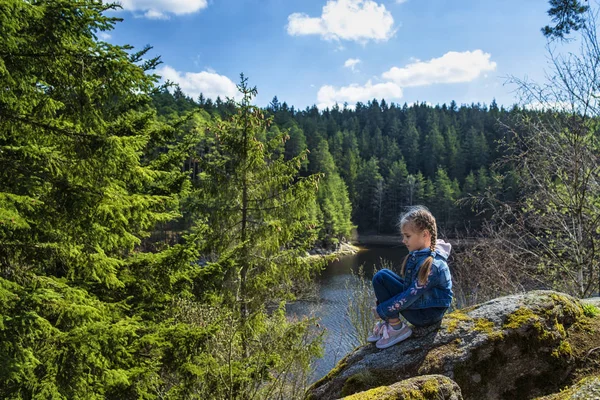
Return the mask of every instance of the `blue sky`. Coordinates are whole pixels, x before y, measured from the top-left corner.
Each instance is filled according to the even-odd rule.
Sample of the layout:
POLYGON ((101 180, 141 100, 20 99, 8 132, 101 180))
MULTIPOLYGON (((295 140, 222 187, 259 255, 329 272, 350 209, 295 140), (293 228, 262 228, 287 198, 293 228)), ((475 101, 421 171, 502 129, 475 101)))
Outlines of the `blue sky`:
POLYGON ((114 44, 130 44, 138 48, 148 45, 154 46, 152 55, 160 55, 163 62, 159 71, 164 77, 179 83, 184 91, 195 98, 201 92, 210 97, 234 95, 240 72, 248 76, 251 84, 258 87, 257 105, 264 106, 277 94, 279 100, 303 109, 316 103, 321 108, 337 103, 365 101, 375 98, 402 104, 422 101, 437 105, 455 100, 459 104, 477 102, 489 104, 492 99, 508 107, 517 101, 514 85, 506 84, 508 75, 542 81, 548 68, 546 42, 539 29, 549 23, 546 0, 458 1, 436 0, 122 0, 123 10, 115 14, 125 19, 104 38, 114 44))

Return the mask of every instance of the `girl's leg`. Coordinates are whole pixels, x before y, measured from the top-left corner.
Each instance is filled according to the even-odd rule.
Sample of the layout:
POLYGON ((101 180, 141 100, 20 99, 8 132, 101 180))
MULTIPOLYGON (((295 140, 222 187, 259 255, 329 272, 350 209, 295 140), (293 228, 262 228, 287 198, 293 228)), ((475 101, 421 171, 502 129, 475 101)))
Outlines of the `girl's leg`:
POLYGON ((441 321, 444 315, 448 308, 446 307, 430 307, 432 308, 418 309, 407 309, 400 312, 404 318, 413 325, 417 327, 421 327, 431 325, 441 321))
POLYGON ((372 281, 373 287, 378 304, 389 299, 403 291, 404 286, 403 279, 393 272, 388 269, 383 269, 374 274, 372 281))

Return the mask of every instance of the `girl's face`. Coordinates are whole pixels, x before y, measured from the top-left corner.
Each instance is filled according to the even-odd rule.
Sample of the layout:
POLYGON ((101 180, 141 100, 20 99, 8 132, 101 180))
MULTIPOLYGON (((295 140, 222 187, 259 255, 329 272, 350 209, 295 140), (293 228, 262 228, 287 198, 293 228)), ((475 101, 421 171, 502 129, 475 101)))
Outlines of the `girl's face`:
POLYGON ((420 250, 424 248, 429 247, 431 243, 430 235, 427 229, 420 232, 416 231, 413 227, 413 223, 406 223, 402 226, 401 230, 403 238, 403 242, 407 247, 409 252, 416 250, 420 250))

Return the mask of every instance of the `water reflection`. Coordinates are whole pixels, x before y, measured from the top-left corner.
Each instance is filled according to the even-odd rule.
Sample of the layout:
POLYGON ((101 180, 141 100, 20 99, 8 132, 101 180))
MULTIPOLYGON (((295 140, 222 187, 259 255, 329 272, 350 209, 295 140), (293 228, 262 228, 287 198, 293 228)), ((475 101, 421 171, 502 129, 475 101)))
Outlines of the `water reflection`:
MULTIPOLYGON (((375 267, 382 268, 382 260, 385 265, 397 268, 408 251, 404 245, 390 247, 378 247, 372 246, 363 249, 355 255, 342 257, 337 261, 330 263, 322 273, 317 281, 319 286, 318 299, 314 301, 300 301, 287 305, 287 315, 306 316, 315 316, 320 319, 320 325, 325 328, 327 332, 324 345, 324 357, 315 362, 313 380, 317 380, 328 373, 339 360, 358 345, 352 326, 349 321, 346 312, 350 299, 351 289, 359 283, 352 273, 357 273, 360 265, 363 265, 366 277, 371 278, 375 267)), ((372 301, 375 305, 375 298, 373 294, 372 301)))

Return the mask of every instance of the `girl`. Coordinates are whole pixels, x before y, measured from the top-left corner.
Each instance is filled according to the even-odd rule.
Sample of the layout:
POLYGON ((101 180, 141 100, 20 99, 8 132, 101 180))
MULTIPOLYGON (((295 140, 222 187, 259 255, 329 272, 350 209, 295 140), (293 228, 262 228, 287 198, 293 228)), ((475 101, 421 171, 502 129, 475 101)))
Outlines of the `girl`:
POLYGON ((418 206, 411 209, 401 217, 399 223, 404 243, 409 251, 402 264, 400 276, 387 269, 380 270, 373 276, 373 287, 377 300, 376 313, 382 320, 377 323, 368 341, 376 343, 377 348, 387 348, 409 337, 413 330, 399 319, 399 313, 413 325, 418 327, 430 325, 440 321, 450 305, 453 297, 451 277, 447 262, 451 249, 451 245, 437 238, 437 228, 435 218, 424 206, 418 206))

